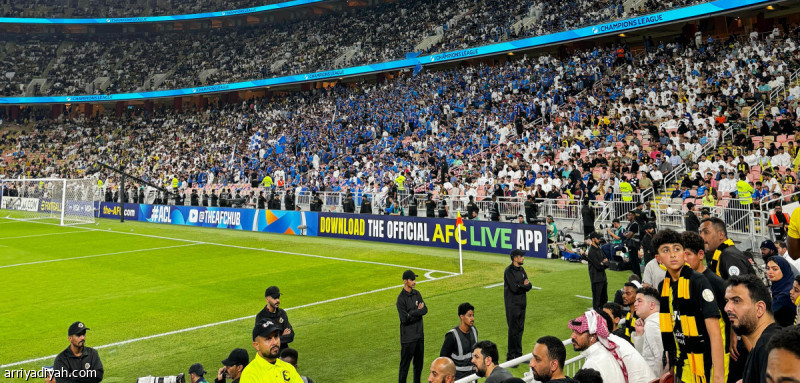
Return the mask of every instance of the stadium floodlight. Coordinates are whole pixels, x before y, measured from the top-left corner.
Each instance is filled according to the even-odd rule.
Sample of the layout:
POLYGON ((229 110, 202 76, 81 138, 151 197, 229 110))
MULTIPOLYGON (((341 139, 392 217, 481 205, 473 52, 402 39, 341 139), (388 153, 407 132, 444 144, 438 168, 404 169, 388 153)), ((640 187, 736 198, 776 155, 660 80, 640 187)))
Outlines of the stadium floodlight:
POLYGON ((56 220, 61 226, 91 223, 95 223, 95 203, 98 199, 98 194, 102 192, 98 188, 95 179, 70 179, 42 178, 40 179, 0 179, 0 217, 23 221, 40 220, 56 220))

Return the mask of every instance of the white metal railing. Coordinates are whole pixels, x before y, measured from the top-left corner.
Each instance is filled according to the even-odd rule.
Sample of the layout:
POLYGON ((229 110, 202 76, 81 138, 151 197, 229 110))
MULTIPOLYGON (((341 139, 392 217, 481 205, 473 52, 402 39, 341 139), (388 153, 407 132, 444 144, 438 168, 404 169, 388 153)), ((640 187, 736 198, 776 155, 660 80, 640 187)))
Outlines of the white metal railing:
MULTIPOLYGON (((585 359, 581 354, 566 361, 563 370, 566 375, 572 376, 580 369, 583 364, 585 359)), ((514 359, 500 364, 499 366, 505 368, 512 368, 525 363, 529 363, 532 358, 532 354, 530 353, 514 359)), ((480 379, 476 374, 473 374, 456 381, 455 383, 469 383, 474 382, 480 379)), ((532 371, 530 369, 526 372, 525 372, 523 380, 526 382, 534 382, 532 371)), ((561 342, 565 345, 563 346, 568 346, 572 344, 571 339, 567 339, 561 342)))
POLYGON ((750 108, 746 117, 747 121, 750 122, 753 118, 753 116, 758 116, 760 112, 764 110, 764 103, 761 101, 759 101, 750 108))

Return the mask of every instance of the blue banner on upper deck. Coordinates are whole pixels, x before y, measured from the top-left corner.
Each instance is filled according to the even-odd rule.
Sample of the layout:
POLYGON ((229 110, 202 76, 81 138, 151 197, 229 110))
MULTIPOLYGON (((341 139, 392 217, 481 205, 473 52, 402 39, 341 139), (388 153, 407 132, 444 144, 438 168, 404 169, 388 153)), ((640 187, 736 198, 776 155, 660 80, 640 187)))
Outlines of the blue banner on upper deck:
POLYGON ((221 11, 190 14, 163 16, 147 16, 115 18, 26 18, 4 17, 0 18, 0 23, 13 24, 121 24, 144 23, 154 23, 180 21, 203 19, 251 14, 281 9, 322 2, 328 0, 294 0, 285 2, 255 7, 221 11))
POLYGON ((414 57, 393 61, 319 72, 209 86, 159 91, 102 95, 88 95, 37 97, 0 97, 0 104, 42 104, 85 102, 107 102, 187 96, 225 91, 235 91, 272 86, 285 85, 312 81, 337 79, 343 77, 369 74, 415 67, 419 65, 426 65, 515 51, 583 39, 610 33, 619 33, 627 30, 673 22, 696 17, 707 16, 740 8, 777 2, 773 0, 720 0, 712 2, 676 9, 650 15, 636 17, 557 33, 426 56, 414 57))
MULTIPOLYGON (((372 241, 389 243, 458 249, 456 219, 444 219, 396 216, 329 213, 319 213, 319 231, 318 236, 372 241)), ((461 242, 463 250, 509 254, 512 249, 521 249, 527 252, 526 256, 547 258, 546 229, 543 225, 533 225, 469 220, 464 222, 461 232, 461 242)))

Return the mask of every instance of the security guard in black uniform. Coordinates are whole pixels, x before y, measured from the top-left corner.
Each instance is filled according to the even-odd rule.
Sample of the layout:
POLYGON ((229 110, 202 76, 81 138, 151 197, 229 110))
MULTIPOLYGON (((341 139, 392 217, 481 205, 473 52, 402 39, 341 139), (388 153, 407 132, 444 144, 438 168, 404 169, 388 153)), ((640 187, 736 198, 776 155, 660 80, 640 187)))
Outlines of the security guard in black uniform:
POLYGON ((467 212, 466 217, 469 219, 476 219, 478 218, 478 214, 480 210, 477 205, 474 201, 474 198, 471 194, 469 197, 469 201, 466 206, 467 212))
POLYGON ((284 198, 284 205, 286 210, 289 211, 294 211, 295 209, 295 201, 294 190, 291 188, 289 188, 284 198))
POLYGON ((260 209, 265 209, 267 202, 263 191, 259 191, 259 194, 257 200, 257 208, 260 209))
POLYGON ((280 210, 281 208, 281 202, 279 197, 275 192, 271 193, 271 200, 269 201, 270 209, 273 210, 280 210))
POLYGON ((206 190, 203 191, 202 200, 202 206, 204 207, 208 207, 209 205, 209 196, 206 190))
POLYGON ((360 208, 360 214, 373 214, 372 204, 367 193, 362 196, 362 202, 360 208))
POLYGON ((269 321, 275 324, 281 331, 280 341, 281 341, 280 350, 287 348, 289 343, 293 341, 295 335, 292 327, 288 320, 285 310, 279 308, 281 292, 277 286, 269 286, 265 292, 265 299, 267 303, 263 309, 256 315, 255 321, 256 325, 269 321))
POLYGON ((412 270, 408 270, 403 273, 404 286, 397 299, 396 305, 400 320, 401 359, 398 379, 399 383, 406 383, 409 367, 413 359, 413 383, 420 383, 421 374, 423 365, 424 345, 423 316, 427 314, 428 310, 418 290, 414 289, 417 275, 412 270))
POLYGON ((352 193, 348 190, 346 194, 345 195, 344 200, 342 204, 343 212, 346 213, 354 213, 355 211, 355 206, 354 199, 352 193))
POLYGON ((310 205, 310 211, 317 212, 321 212, 322 210, 323 203, 319 196, 315 191, 313 197, 311 204, 310 205))
POLYGON ((447 204, 444 195, 440 196, 440 200, 438 206, 438 217, 441 218, 445 218, 449 215, 448 214, 447 204))
POLYGON ((508 327, 508 343, 507 360, 511 360, 518 357, 522 356, 522 337, 524 330, 524 326, 527 302, 527 292, 531 290, 532 286, 523 267, 525 252, 522 250, 516 249, 511 251, 510 255, 512 263, 505 269, 504 276, 504 298, 505 310, 508 327))
POLYGON ((193 206, 199 206, 199 196, 197 193, 197 189, 193 190, 190 196, 190 205, 193 206))
POLYGON ((80 382, 94 383, 103 381, 104 368, 96 350, 84 345, 87 328, 82 322, 75 322, 68 328, 68 337, 70 344, 68 347, 56 356, 53 367, 54 373, 60 375, 55 377, 55 383, 70 383, 77 380, 69 379, 62 375, 79 371, 87 371, 87 377, 80 379, 80 382), (92 374, 88 373, 88 369, 95 372, 92 374))
POLYGON ((211 203, 211 207, 218 207, 218 197, 215 190, 212 190, 210 198, 211 203))
POLYGON ((446 357, 451 359, 456 366, 455 380, 461 379, 473 373, 473 366, 471 361, 473 348, 478 341, 477 329, 474 326, 474 306, 468 303, 463 303, 458 306, 458 313, 460 321, 459 325, 450 330, 445 334, 445 338, 440 353, 440 357, 446 357))
POLYGON ((494 222, 498 222, 500 219, 499 209, 499 205, 497 201, 497 196, 498 195, 494 194, 492 196, 492 200, 490 210, 490 220, 494 222))
POLYGON ((525 219, 528 224, 534 224, 537 214, 537 207, 535 203, 534 204, 534 199, 532 195, 528 195, 526 200, 524 203, 525 219))
POLYGON ((430 218, 434 218, 435 214, 436 202, 432 200, 432 194, 428 192, 427 198, 425 202, 426 213, 426 217, 430 218))

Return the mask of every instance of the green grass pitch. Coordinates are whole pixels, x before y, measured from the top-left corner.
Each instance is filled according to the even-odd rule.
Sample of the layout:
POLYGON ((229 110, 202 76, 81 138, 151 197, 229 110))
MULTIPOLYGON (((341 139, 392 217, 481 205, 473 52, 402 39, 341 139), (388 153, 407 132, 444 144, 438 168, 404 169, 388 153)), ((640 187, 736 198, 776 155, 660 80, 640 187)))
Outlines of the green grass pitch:
MULTIPOLYGON (((0 217, 0 280, 2 284, 0 363, 2 370, 35 369, 52 364, 52 357, 68 345, 66 330, 70 323, 79 319, 92 329, 87 334, 86 346, 97 347, 106 370, 104 382, 135 382, 136 377, 172 375, 187 371, 192 362, 203 363, 212 382, 221 361, 234 347, 242 347, 255 357, 250 335, 256 313, 264 306, 264 288, 277 284, 284 294, 281 303, 297 333, 291 346, 300 352, 299 371, 319 382, 395 382, 399 360, 399 323, 395 303, 402 284, 401 275, 408 265, 420 275, 417 286, 430 309, 425 319, 425 380, 429 364, 438 354, 445 332, 459 323, 455 308, 462 302, 471 302, 476 308, 476 324, 480 338, 497 342, 504 361, 507 334, 501 286, 485 288, 500 283, 509 258, 503 255, 464 252, 464 275, 458 275, 458 252, 450 250, 354 241, 127 222, 100 219, 97 224, 60 227, 46 222, 21 222, 0 217)), ((558 260, 526 259, 525 266, 533 285, 542 289, 530 291, 523 345, 528 353, 539 336, 553 335, 565 340, 570 334, 566 323, 590 306, 590 302, 574 295, 590 296, 587 266, 558 260)), ((609 272, 609 295, 626 280, 628 273, 609 272)), ((512 370, 519 377, 528 367, 512 370)), ((7 217, 9 211, 0 211, 0 216, 7 217)))

